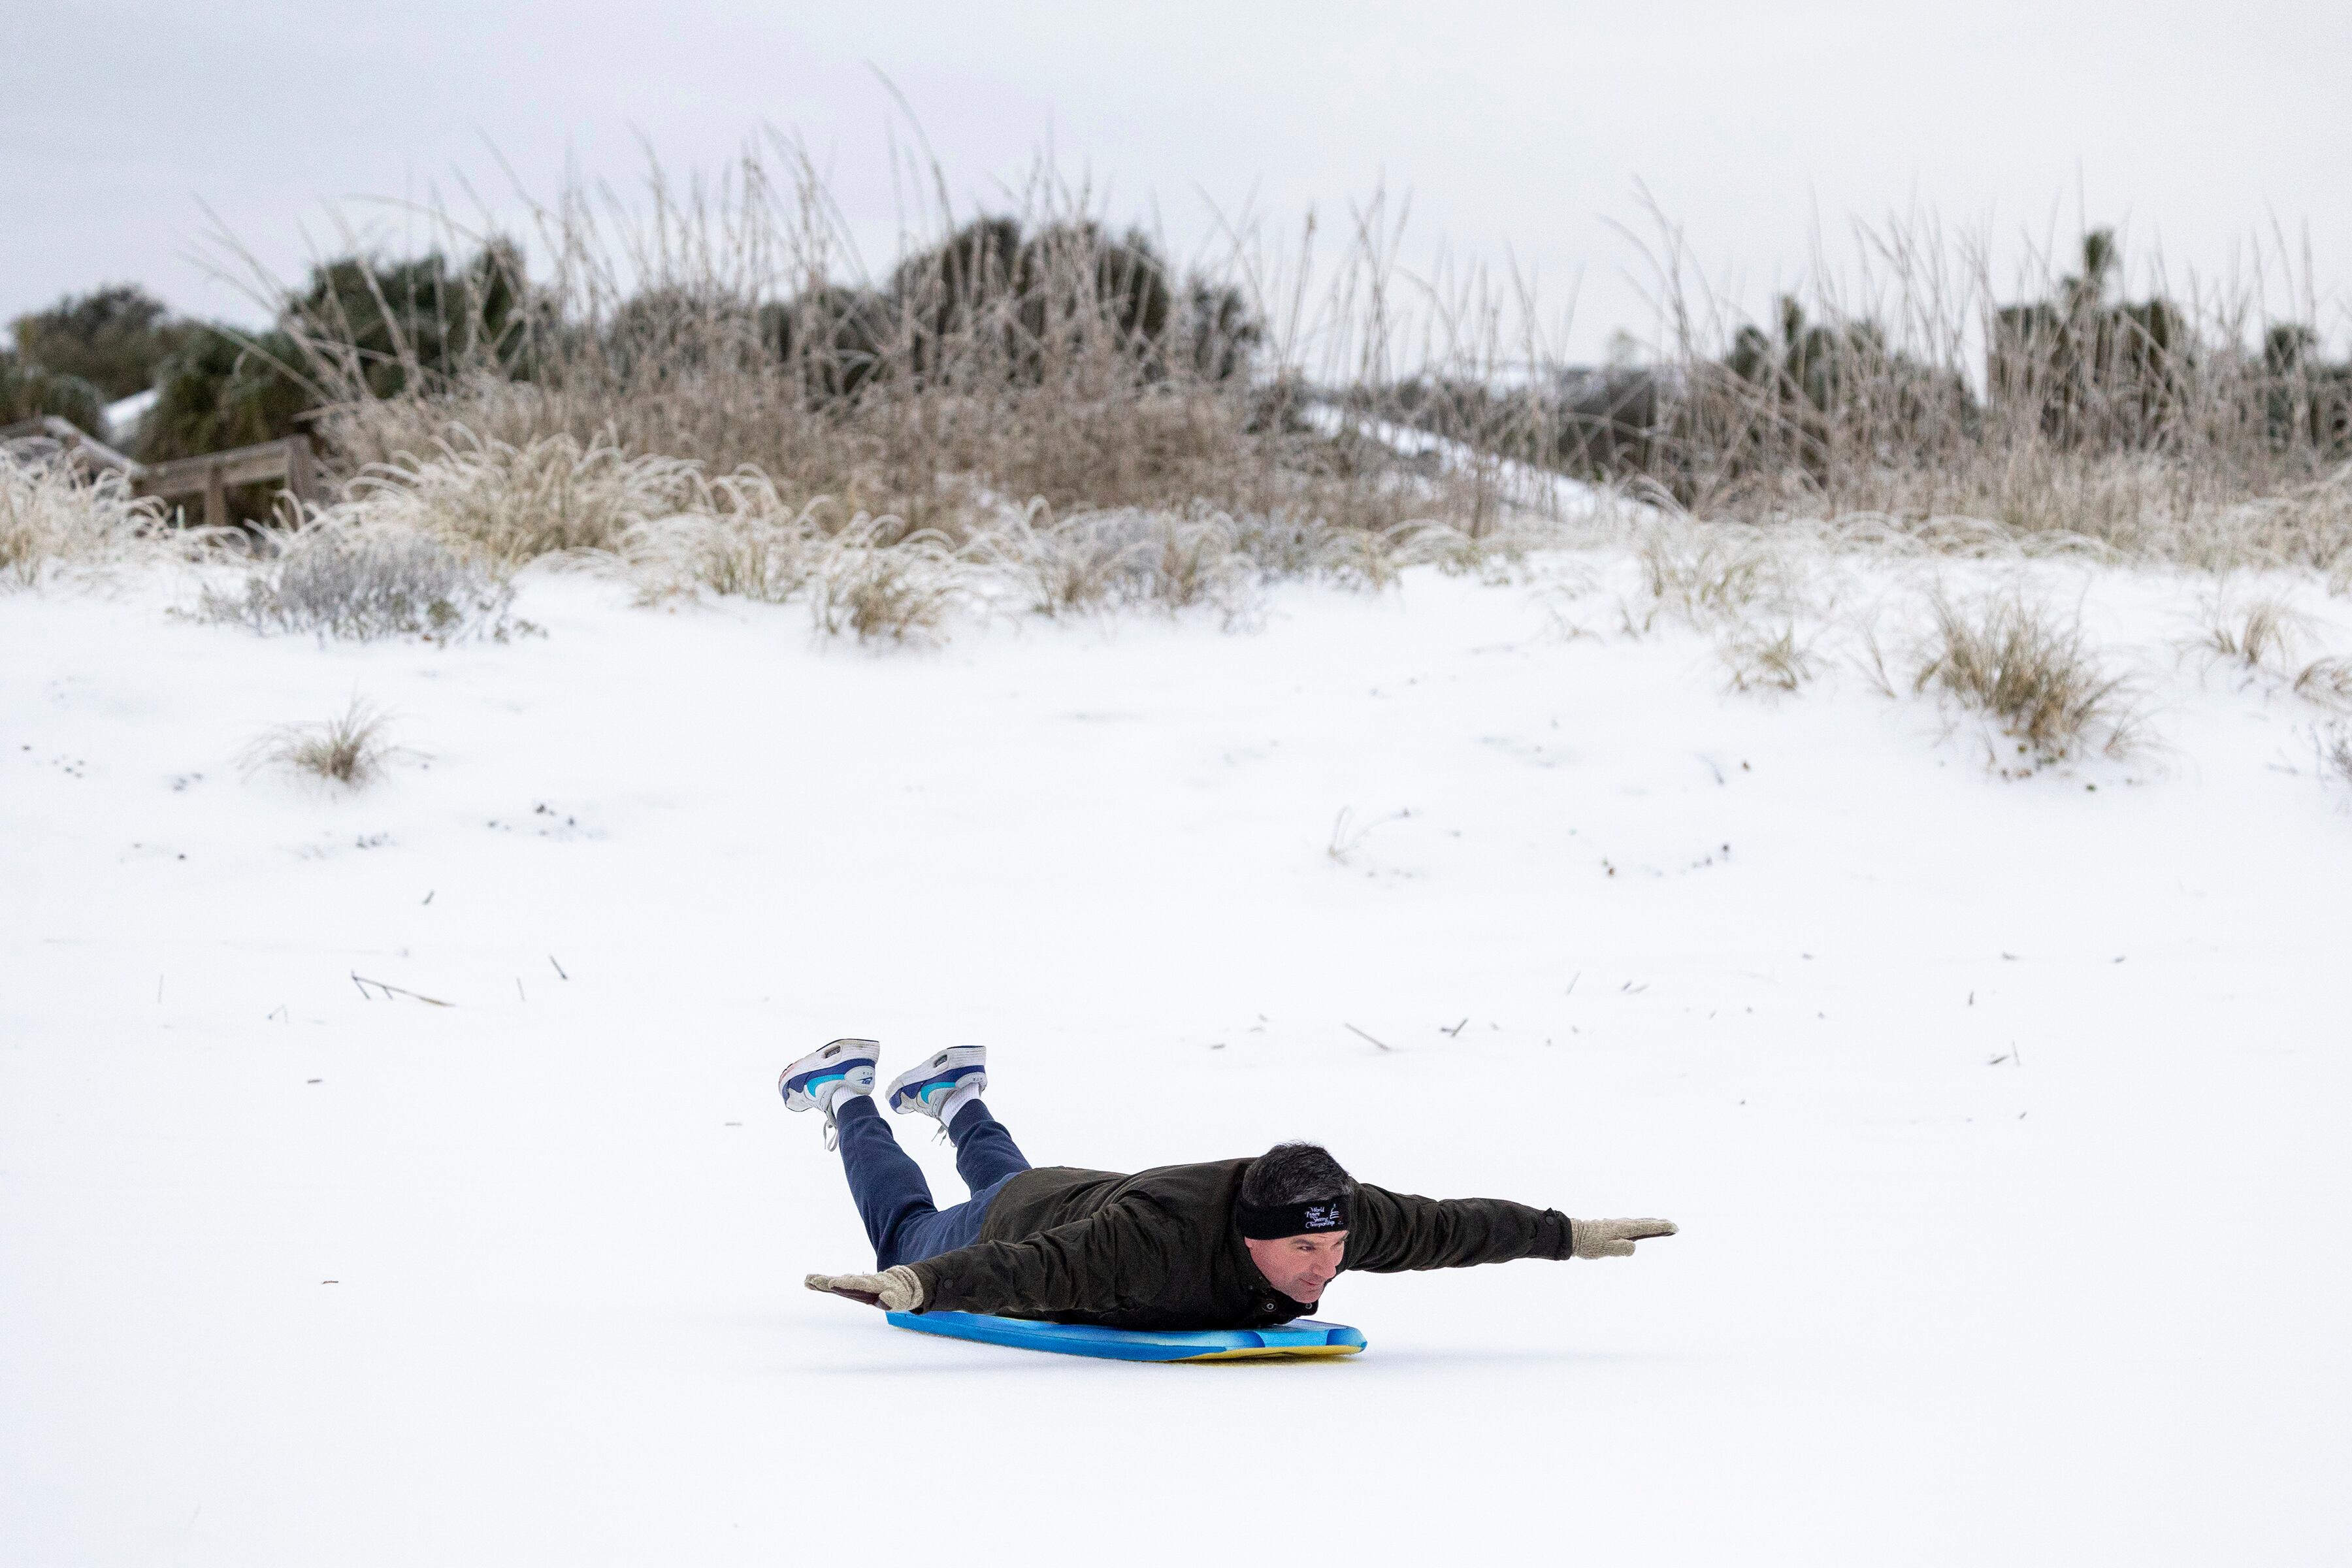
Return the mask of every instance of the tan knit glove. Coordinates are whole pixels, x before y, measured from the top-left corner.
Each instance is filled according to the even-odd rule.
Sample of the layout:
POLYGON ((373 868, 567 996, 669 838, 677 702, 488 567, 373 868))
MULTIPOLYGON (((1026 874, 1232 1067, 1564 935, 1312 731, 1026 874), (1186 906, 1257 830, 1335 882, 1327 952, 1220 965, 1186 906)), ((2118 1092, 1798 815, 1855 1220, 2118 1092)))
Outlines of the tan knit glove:
POLYGON ((897 1266, 877 1274, 858 1274, 840 1276, 807 1275, 803 1282, 808 1289, 835 1294, 889 1311, 919 1312, 925 1292, 919 1278, 909 1267, 897 1266))
POLYGON ((1667 1220, 1642 1219, 1570 1220, 1573 1258, 1583 1259, 1634 1255, 1636 1241, 1675 1235, 1678 1227, 1667 1220))

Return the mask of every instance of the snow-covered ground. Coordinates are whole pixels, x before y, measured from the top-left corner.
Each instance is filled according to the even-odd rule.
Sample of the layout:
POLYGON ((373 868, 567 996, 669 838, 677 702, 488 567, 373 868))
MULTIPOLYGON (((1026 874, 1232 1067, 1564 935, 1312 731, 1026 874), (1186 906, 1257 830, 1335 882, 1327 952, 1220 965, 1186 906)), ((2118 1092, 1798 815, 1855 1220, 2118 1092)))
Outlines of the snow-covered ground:
MULTIPOLYGON (((1255 631, 1154 618, 964 630, 936 653, 814 645, 800 608, 636 609, 608 582, 531 576, 517 606, 548 633, 504 644, 325 646, 169 619, 163 584, 0 597, 0 1557, 20 1564, 1437 1562, 2326 1564, 2352 1558, 2352 1014, 2345 1005, 2352 813, 2314 766, 2308 707, 2179 657, 2197 583, 2105 574, 2089 613, 2141 680, 2158 748, 2004 782, 1970 727, 1842 670, 1777 703, 1733 694, 1696 634, 1618 635, 1604 591, 1572 639, 1538 594, 1421 573, 1381 597, 1286 587, 1255 631), (1372 1344, 1340 1364, 1140 1367, 1039 1357, 903 1333, 798 1279, 869 1261, 816 1119, 783 1113, 772 1080, 788 1057, 851 1032, 883 1039, 886 1072, 943 1042, 992 1046, 994 1106, 1034 1160, 1131 1170, 1314 1136, 1382 1185, 1680 1221, 1637 1258, 1341 1279, 1324 1305, 1372 1344), (406 754, 373 788, 336 794, 237 761, 262 731, 339 712, 356 693, 388 708, 406 754)), ((945 1197, 959 1197, 947 1149, 906 1135, 945 1197)))

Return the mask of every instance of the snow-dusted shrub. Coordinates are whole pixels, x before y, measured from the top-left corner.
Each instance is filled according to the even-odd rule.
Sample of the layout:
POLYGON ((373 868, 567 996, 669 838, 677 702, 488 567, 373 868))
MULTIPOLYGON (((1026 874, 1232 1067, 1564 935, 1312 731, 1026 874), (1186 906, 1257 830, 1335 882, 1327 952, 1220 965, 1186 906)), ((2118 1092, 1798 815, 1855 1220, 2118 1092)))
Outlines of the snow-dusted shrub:
POLYGON ((708 490, 698 464, 674 458, 628 456, 603 437, 583 444, 569 435, 544 436, 520 447, 460 431, 422 458, 411 457, 371 468, 350 486, 340 510, 365 521, 435 535, 471 554, 510 566, 558 552, 615 549, 635 526, 687 510, 709 510, 708 490))
POLYGON ((2107 751, 2120 750, 2127 741, 2130 727, 2123 680, 2106 673, 2087 646, 2078 623, 2060 621, 2053 613, 2020 595, 1994 599, 1966 608, 1939 595, 1932 602, 1934 626, 1914 676, 1915 691, 1936 690, 1989 716, 2040 760, 2054 761, 2095 740, 2107 751))
POLYGON ((398 525, 365 522, 337 510, 296 531, 274 560, 250 571, 239 592, 205 587, 196 612, 201 618, 248 625, 257 631, 310 631, 353 640, 420 634, 446 637, 472 633, 503 634, 513 590, 494 569, 465 557, 437 538, 398 525))
POLYGON ((92 478, 81 477, 62 462, 26 461, 0 450, 0 585, 37 586, 52 567, 100 568, 121 562, 161 528, 166 519, 161 502, 133 497, 126 481, 118 474, 104 471, 92 478))

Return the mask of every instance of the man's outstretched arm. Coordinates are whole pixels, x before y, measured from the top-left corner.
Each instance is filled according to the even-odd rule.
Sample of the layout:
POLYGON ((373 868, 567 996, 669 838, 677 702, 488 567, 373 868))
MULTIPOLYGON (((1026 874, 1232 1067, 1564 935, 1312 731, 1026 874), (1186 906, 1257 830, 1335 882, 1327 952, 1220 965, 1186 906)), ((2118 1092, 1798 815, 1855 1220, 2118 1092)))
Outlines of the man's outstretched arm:
POLYGON ((804 1284, 808 1289, 835 1294, 889 1311, 919 1311, 923 1305, 923 1285, 909 1267, 897 1266, 878 1273, 834 1276, 811 1274, 804 1277, 804 1284))
POLYGON ((1675 1235, 1678 1228, 1673 1222, 1654 1218, 1629 1219, 1570 1220, 1573 1240, 1572 1257, 1584 1259, 1635 1255, 1635 1241, 1675 1235))
POLYGON ((1128 1300, 1150 1300, 1165 1281, 1162 1251, 1137 1228, 1133 1215, 1116 1206, 1016 1242, 982 1242, 870 1276, 807 1276, 808 1288, 841 1295, 895 1311, 950 1310, 1024 1316, 1112 1310, 1128 1300))
POLYGON ((1384 1272, 1463 1267, 1528 1258, 1557 1259, 1632 1256, 1635 1241, 1674 1235, 1677 1229, 1671 1222, 1655 1219, 1572 1220, 1561 1214, 1497 1199, 1437 1200, 1359 1184, 1344 1266, 1347 1269, 1384 1272))

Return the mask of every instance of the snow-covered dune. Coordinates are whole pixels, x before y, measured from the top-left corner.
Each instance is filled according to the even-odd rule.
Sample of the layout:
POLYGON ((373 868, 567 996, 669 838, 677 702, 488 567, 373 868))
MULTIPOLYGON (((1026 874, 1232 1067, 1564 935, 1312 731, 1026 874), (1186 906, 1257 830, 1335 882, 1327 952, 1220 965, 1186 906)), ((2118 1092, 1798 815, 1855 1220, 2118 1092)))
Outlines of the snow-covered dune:
MULTIPOLYGON (((1387 595, 1278 587, 1255 630, 1154 617, 966 629, 936 652, 814 644, 796 607, 635 608, 607 582, 528 574, 515 611, 545 629, 502 643, 323 645, 170 618, 165 583, 0 599, 0 1555, 24 1564, 958 1563, 2327 1563, 2352 1551, 2352 1179, 2346 975, 2352 797, 2315 763, 2317 709, 2183 654, 2197 584, 2115 572, 2066 580, 2151 718, 2141 752, 2000 778, 1975 726, 1843 666, 1780 701, 1731 693, 1706 640, 1667 626, 1628 637, 1608 609, 1633 569, 1593 556, 1590 615, 1538 592, 1415 572, 1387 595), (989 1044, 992 1105, 1034 1161, 1129 1170, 1313 1137, 1381 1185, 1679 1221, 1636 1258, 1340 1279, 1322 1312, 1364 1329, 1370 1352, 1343 1364, 1142 1367, 1049 1359, 914 1336, 797 1281, 869 1262, 835 1160, 772 1088, 784 1059, 837 1034, 880 1037, 886 1075, 941 1043, 989 1044), (397 753, 371 787, 335 791, 240 759, 272 725, 329 718, 359 696, 385 709, 397 753)), ((946 1150, 907 1129, 943 1198, 961 1198, 946 1150)), ((2352 614, 2312 592, 2338 652, 2352 614)))

